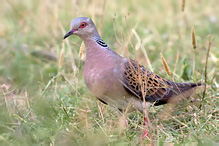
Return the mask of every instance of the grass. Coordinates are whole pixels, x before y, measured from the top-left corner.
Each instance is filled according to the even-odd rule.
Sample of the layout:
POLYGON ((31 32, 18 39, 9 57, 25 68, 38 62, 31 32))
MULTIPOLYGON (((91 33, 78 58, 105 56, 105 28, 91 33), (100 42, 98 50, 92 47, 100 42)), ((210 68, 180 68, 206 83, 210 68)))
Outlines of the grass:
MULTIPOLYGON (((114 0, 108 1, 72 1, 68 0, 56 2, 51 0, 45 1, 40 0, 36 1, 25 0, 21 1, 13 0, 2 0, 0 7, 0 86, 0 145, 7 145, 125 145, 140 145, 150 144, 151 140, 157 145, 175 144, 194 145, 214 145, 218 144, 217 130, 219 81, 218 74, 219 43, 218 39, 219 29, 218 7, 214 0, 186 1, 184 11, 182 12, 181 1, 169 0, 151 1, 139 0, 127 1, 123 0, 119 1, 114 0), (174 107, 165 117, 163 111, 168 111, 168 106, 152 107, 149 111, 149 115, 152 126, 152 130, 149 137, 142 140, 141 135, 144 129, 143 122, 143 116, 139 113, 132 113, 129 117, 129 127, 122 133, 116 128, 117 114, 114 109, 99 102, 89 91, 84 83, 82 75, 85 56, 85 48, 79 58, 79 51, 82 41, 76 37, 72 37, 63 43, 63 35, 68 31, 71 20, 79 16, 88 16, 94 20, 103 39, 113 50, 124 56, 137 60, 147 67, 149 62, 145 56, 146 52, 152 69, 161 76, 179 82, 205 82, 205 66, 208 44, 208 35, 215 37, 209 54, 207 70, 207 82, 209 86, 205 94, 201 109, 199 109, 200 101, 194 102, 185 101, 174 107), (162 64, 161 52, 166 61, 172 74, 168 77, 162 64), (193 49, 191 34, 192 27, 195 31, 196 49, 193 49)), ((201 92, 196 98, 202 99, 201 92)))

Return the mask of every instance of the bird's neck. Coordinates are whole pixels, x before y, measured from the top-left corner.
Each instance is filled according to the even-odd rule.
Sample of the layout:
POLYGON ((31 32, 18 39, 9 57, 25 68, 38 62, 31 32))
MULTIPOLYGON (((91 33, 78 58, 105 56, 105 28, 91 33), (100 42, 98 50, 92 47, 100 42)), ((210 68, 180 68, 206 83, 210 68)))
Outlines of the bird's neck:
POLYGON ((104 56, 119 55, 116 53, 108 47, 106 43, 102 40, 100 36, 95 36, 93 37, 89 37, 91 38, 84 39, 84 41, 86 48, 86 58, 91 58, 89 57, 93 58, 95 56, 104 56))
POLYGON ((109 48, 103 40, 99 37, 91 37, 93 38, 84 39, 84 41, 86 49, 86 53, 85 68, 87 68, 87 66, 101 66, 110 62, 114 62, 122 57, 120 56, 115 52, 109 48))

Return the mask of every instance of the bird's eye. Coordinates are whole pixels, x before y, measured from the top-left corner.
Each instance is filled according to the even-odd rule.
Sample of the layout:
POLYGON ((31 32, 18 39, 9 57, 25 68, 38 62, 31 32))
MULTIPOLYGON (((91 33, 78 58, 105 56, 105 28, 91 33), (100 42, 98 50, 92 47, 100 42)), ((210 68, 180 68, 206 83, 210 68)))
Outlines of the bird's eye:
POLYGON ((87 25, 87 23, 83 22, 80 24, 80 28, 85 28, 87 25))

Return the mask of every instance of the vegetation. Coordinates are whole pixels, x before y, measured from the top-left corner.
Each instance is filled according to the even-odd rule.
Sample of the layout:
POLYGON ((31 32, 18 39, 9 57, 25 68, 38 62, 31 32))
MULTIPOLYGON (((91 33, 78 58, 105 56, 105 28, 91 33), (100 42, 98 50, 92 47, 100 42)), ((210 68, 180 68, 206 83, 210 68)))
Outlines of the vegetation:
POLYGON ((219 45, 218 37, 219 31, 219 13, 218 4, 213 0, 187 1, 182 5, 182 1, 168 0, 151 1, 147 0, 135 0, 129 1, 123 0, 85 1, 71 0, 55 1, 49 0, 45 1, 41 0, 2 0, 0 7, 0 97, 0 145, 77 145, 121 145, 154 144, 158 145, 171 144, 202 145, 218 145, 217 129, 219 85, 218 71, 219 45), (116 126, 118 119, 117 112, 112 108, 101 103, 90 93, 85 84, 82 75, 85 56, 85 50, 80 39, 74 36, 63 42, 63 36, 68 31, 71 20, 79 16, 87 16, 94 20, 103 39, 112 49, 124 56, 137 60, 142 64, 161 76, 179 82, 205 82, 205 78, 208 85, 203 99, 203 93, 198 94, 193 102, 185 101, 169 109, 168 106, 153 107, 148 110, 151 124, 149 136, 144 139, 140 138, 144 129, 143 115, 137 112, 129 115, 129 127, 124 131, 120 131, 116 126), (206 62, 208 47, 210 51, 207 66, 206 62), (166 73, 165 68, 169 68, 170 76, 166 73), (150 60, 151 68, 147 60, 150 60), (209 48, 209 38, 211 43, 209 48), (205 66, 207 70, 205 76, 205 66))

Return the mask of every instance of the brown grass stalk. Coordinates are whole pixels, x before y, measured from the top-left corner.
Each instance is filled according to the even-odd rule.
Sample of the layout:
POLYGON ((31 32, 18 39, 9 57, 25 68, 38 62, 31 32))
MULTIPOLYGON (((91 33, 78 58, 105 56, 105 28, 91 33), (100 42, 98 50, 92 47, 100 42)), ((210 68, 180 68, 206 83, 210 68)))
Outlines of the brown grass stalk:
POLYGON ((182 6, 181 4, 182 12, 184 12, 185 6, 185 0, 182 0, 182 6))
POLYGON ((199 107, 200 110, 202 106, 202 102, 205 97, 207 84, 207 72, 208 60, 209 54, 211 47, 211 45, 215 37, 211 40, 211 36, 209 35, 208 45, 208 49, 206 58, 205 69, 205 79, 204 88, 203 95, 201 103, 199 107))
POLYGON ((171 72, 167 63, 164 57, 163 56, 161 52, 160 54, 162 61, 162 63, 164 67, 167 74, 170 75, 171 75, 171 72))
POLYGON ((196 41, 195 34, 194 27, 192 27, 191 32, 192 41, 193 49, 196 49, 197 45, 196 47, 196 41))
MULTIPOLYGON (((140 84, 142 94, 143 100, 143 108, 144 118, 146 118, 146 121, 143 121, 148 125, 144 125, 147 126, 149 128, 150 136, 149 134, 150 140, 150 145, 153 146, 154 144, 153 138, 152 127, 149 116, 148 109, 146 102, 146 99, 145 99, 147 92, 145 92, 146 87, 147 89, 147 84, 146 82, 145 87, 142 81, 142 76, 141 76, 139 63, 137 63, 138 67, 138 71, 137 74, 139 74, 138 79, 140 81, 138 81, 140 84)), ((142 136, 142 140, 143 142, 143 138, 142 136)))

